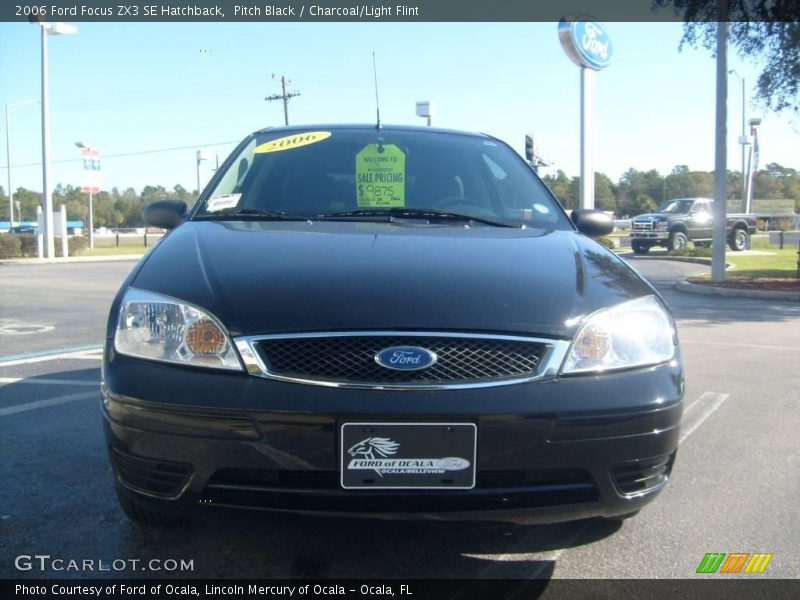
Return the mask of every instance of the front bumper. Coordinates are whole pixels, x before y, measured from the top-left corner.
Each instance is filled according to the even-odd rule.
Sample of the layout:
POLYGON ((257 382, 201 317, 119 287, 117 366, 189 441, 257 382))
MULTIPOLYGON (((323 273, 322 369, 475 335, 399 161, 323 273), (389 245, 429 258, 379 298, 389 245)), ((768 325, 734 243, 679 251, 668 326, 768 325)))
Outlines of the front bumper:
POLYGON ((683 382, 679 358, 668 364, 598 377, 576 377, 481 389, 426 391, 345 390, 265 380, 240 373, 224 373, 148 362, 118 355, 107 347, 102 388, 104 427, 115 476, 132 498, 166 511, 184 512, 219 506, 353 516, 507 520, 519 522, 548 522, 599 516, 611 517, 633 512, 652 500, 668 480, 677 447, 682 406, 683 382), (343 490, 339 484, 338 438, 342 422, 367 421, 474 422, 478 430, 476 487, 470 490, 343 490))
POLYGON ((669 233, 660 231, 632 231, 629 235, 630 239, 645 240, 655 240, 660 241, 669 239, 669 233))

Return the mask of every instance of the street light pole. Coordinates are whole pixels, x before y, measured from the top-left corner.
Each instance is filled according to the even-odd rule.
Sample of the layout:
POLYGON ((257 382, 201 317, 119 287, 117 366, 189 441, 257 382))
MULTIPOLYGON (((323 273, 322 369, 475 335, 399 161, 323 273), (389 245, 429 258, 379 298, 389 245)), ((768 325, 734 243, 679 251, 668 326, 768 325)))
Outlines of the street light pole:
POLYGON ((6 140, 7 160, 7 190, 9 202, 9 232, 11 232, 13 227, 13 218, 14 214, 13 209, 13 195, 11 189, 11 169, 10 146, 9 119, 9 105, 6 103, 5 112, 6 140))
POLYGON ((210 151, 207 149, 198 149, 196 152, 196 163, 197 185, 197 190, 198 198, 202 190, 201 185, 200 168, 201 162, 210 159, 210 151))
POLYGON ((41 88, 42 114, 41 118, 42 128, 43 199, 44 221, 43 233, 44 237, 44 258, 55 258, 54 246, 52 194, 48 177, 50 164, 49 145, 49 107, 48 84, 48 48, 47 39, 48 31, 46 23, 41 23, 41 88))
POLYGON ((741 163, 742 185, 742 197, 743 209, 748 212, 745 207, 747 195, 747 177, 745 165, 746 161, 746 146, 748 142, 746 134, 746 102, 745 79, 739 75, 735 69, 731 69, 728 74, 733 74, 740 79, 742 90, 742 113, 741 134, 739 138, 739 143, 741 146, 741 163))
POLYGON ((62 23, 47 23, 41 22, 41 63, 42 145, 43 184, 44 234, 44 258, 55 258, 53 216, 52 191, 48 177, 50 164, 49 113, 48 72, 48 48, 47 35, 66 35, 76 33, 77 27, 62 23))

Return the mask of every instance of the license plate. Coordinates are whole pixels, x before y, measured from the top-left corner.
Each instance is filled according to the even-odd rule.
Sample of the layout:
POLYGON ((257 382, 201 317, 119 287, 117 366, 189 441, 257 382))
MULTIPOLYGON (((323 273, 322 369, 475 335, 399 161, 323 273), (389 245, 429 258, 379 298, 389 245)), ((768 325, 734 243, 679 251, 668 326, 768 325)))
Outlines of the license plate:
POLYGON ((341 426, 340 437, 341 442, 340 457, 341 486, 345 489, 472 489, 475 484, 477 425, 470 423, 345 423, 341 426))

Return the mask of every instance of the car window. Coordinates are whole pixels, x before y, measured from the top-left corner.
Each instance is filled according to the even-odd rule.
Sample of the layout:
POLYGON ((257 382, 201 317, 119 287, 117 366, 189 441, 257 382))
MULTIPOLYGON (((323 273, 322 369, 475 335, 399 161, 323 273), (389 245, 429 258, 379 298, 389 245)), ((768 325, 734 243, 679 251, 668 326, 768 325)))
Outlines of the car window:
POLYGON ((299 132, 288 136, 286 132, 257 134, 238 154, 216 184, 198 214, 213 213, 227 208, 256 209, 306 216, 358 210, 401 207, 444 210, 476 217, 500 218, 539 227, 566 229, 571 227, 548 190, 528 166, 506 144, 478 136, 398 130, 335 130, 299 132))
POLYGON ((672 200, 662 203, 657 210, 658 212, 665 213, 669 213, 684 214, 689 212, 695 202, 693 199, 682 199, 680 200, 672 200))

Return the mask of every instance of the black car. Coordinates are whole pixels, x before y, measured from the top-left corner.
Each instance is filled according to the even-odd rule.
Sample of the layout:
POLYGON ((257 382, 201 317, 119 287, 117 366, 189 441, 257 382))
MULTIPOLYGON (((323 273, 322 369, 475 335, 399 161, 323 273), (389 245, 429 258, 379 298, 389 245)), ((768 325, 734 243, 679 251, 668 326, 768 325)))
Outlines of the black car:
POLYGON ((334 515, 509 520, 525 522, 629 516, 651 500, 668 481, 676 452, 684 382, 675 324, 658 293, 613 253, 588 237, 609 233, 612 220, 598 211, 580 210, 568 215, 534 172, 508 145, 493 137, 427 128, 340 126, 269 129, 250 134, 220 168, 191 211, 175 200, 152 203, 144 213, 149 224, 172 229, 133 269, 111 306, 103 366, 102 388, 104 427, 120 505, 130 518, 155 523, 176 514, 229 507, 334 515))
POLYGON ((26 225, 19 225, 11 228, 9 233, 18 234, 35 234, 38 232, 38 228, 36 226, 26 225))

